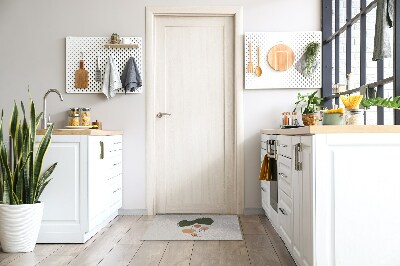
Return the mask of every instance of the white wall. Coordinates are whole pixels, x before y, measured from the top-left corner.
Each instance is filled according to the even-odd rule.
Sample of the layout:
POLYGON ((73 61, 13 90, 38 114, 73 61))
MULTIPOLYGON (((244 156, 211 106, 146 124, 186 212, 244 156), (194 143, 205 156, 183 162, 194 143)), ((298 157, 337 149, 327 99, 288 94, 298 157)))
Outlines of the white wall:
MULTIPOLYGON (((0 7, 0 107, 5 109, 5 116, 8 121, 13 100, 28 100, 27 85, 30 85, 31 94, 41 111, 42 96, 49 88, 57 88, 65 93, 65 36, 110 36, 114 31, 123 36, 145 36, 145 6, 167 5, 172 6, 189 5, 193 6, 206 5, 239 5, 244 7, 244 31, 282 31, 321 30, 321 0, 177 0, 173 1, 151 0, 115 0, 111 1, 99 0, 65 0, 61 1, 43 0, 30 1, 26 0, 1 0, 0 7)), ((48 110, 57 127, 64 127, 67 117, 66 110, 70 107, 92 107, 92 119, 102 120, 105 129, 115 129, 124 130, 124 185, 123 209, 146 209, 145 194, 145 94, 135 95, 119 95, 108 102, 102 94, 89 94, 77 95, 64 93, 65 102, 60 102, 55 95, 49 97, 48 110)), ((246 90, 244 94, 245 146, 245 208, 261 208, 258 177, 259 168, 259 129, 264 128, 274 128, 279 126, 280 112, 291 110, 298 90, 246 90)))

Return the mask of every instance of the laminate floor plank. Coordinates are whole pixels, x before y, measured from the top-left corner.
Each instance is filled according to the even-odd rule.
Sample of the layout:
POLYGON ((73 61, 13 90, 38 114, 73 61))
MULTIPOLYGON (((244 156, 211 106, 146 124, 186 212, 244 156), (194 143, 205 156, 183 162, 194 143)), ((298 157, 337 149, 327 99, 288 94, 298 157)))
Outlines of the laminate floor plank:
POLYGON ((193 266, 202 265, 212 266, 215 265, 220 265, 219 246, 219 241, 195 241, 191 258, 191 262, 190 265, 195 265, 193 266))
POLYGON ((101 235, 89 246, 70 262, 70 265, 77 265, 81 266, 86 265, 97 265, 114 247, 118 242, 120 240, 123 238, 127 231, 129 231, 134 224, 140 217, 136 216, 122 216, 117 222, 110 227, 101 235))
POLYGON ((99 266, 124 266, 128 265, 141 245, 141 243, 137 243, 135 244, 117 244, 105 257, 99 264, 99 266))
POLYGON ((278 266, 281 265, 279 258, 274 248, 266 234, 262 235, 257 235, 252 234, 244 236, 250 259, 252 265, 278 266))
POLYGON ((151 220, 143 219, 139 219, 131 228, 120 240, 117 244, 133 244, 142 243, 141 239, 143 235, 146 231, 148 227, 149 226, 150 226, 152 222, 151 220))
POLYGON ((266 232, 261 222, 259 217, 255 215, 247 216, 242 215, 241 217, 240 215, 240 222, 243 234, 266 234, 266 232))
POLYGON ((138 266, 142 265, 151 266, 159 265, 159 264, 168 245, 168 241, 144 241, 134 256, 129 264, 129 265, 138 266))
POLYGON ((194 243, 194 241, 170 241, 167 247, 161 260, 160 265, 168 266, 171 265, 175 265, 179 266, 190 265, 190 260, 194 243))
POLYGON ((244 239, 243 241, 142 241, 141 239, 155 216, 120 216, 112 221, 84 244, 38 244, 32 253, 11 254, 0 252, 0 266, 10 265, 15 266, 60 266, 68 265, 72 266, 99 265, 104 266, 135 265, 139 266, 156 265, 161 265, 165 266, 174 265, 182 266, 187 265, 218 265, 241 266, 251 265, 274 266, 296 266, 284 244, 268 219, 262 215, 240 215, 239 220, 244 239))
POLYGON ((25 253, 23 253, 14 260, 7 264, 6 265, 12 266, 33 265, 39 264, 40 262, 44 260, 53 253, 61 247, 63 245, 57 244, 37 244, 33 252, 25 253))
POLYGON ((75 256, 69 255, 52 255, 46 258, 37 265, 39 266, 64 266, 66 265, 75 258, 75 256))
POLYGON ((282 266, 296 266, 296 265, 292 257, 286 247, 283 241, 279 236, 270 222, 265 216, 260 216, 260 220, 268 235, 270 239, 270 241, 273 245, 278 256, 282 266))
POLYGON ((5 253, 1 252, 0 255, 0 266, 6 265, 10 265, 8 264, 13 261, 19 257, 23 255, 24 254, 18 253, 5 253))

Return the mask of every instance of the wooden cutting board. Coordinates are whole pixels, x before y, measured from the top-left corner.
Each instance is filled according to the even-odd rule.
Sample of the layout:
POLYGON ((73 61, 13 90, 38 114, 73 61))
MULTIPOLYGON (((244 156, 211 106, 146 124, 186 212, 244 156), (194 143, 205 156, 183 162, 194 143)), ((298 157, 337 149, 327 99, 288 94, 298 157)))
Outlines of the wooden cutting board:
POLYGON ((280 44, 273 46, 269 51, 267 56, 267 60, 272 69, 276 70, 277 71, 285 71, 290 68, 293 64, 295 59, 295 55, 292 49, 288 46, 284 44, 280 44))
POLYGON ((75 73, 75 88, 88 88, 88 71, 84 69, 84 64, 83 60, 80 60, 80 67, 75 73))

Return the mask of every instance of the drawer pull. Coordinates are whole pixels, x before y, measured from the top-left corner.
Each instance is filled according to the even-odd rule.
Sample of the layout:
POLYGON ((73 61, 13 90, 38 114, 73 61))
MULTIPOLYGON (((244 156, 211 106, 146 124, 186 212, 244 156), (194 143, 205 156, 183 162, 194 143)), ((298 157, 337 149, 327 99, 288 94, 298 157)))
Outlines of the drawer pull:
POLYGON ((102 141, 100 141, 100 159, 104 159, 104 142, 102 141))
POLYGON ((287 145, 285 144, 279 144, 276 146, 283 147, 287 147, 287 145))
POLYGON ((278 175, 286 179, 287 179, 287 175, 286 175, 283 173, 279 173, 278 175))
POLYGON ((286 211, 284 209, 280 208, 279 209, 283 215, 287 215, 286 211))

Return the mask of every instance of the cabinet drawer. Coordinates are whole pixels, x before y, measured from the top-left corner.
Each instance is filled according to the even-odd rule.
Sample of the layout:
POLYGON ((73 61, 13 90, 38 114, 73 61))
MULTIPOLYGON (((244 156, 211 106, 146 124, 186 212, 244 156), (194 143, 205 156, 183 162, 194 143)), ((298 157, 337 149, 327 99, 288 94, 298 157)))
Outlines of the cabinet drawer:
POLYGON ((289 250, 290 246, 291 247, 293 236, 293 212, 292 210, 293 206, 292 201, 282 190, 278 190, 278 212, 279 230, 279 234, 289 250))
POLYGON ((286 193, 288 197, 292 198, 292 170, 291 163, 292 160, 287 158, 280 155, 278 157, 278 188, 280 189, 286 193))
POLYGON ((270 135, 265 134, 261 134, 261 142, 266 142, 268 139, 269 141, 270 135))
POLYGON ((278 155, 280 155, 284 156, 288 158, 292 158, 292 140, 291 142, 292 137, 291 136, 279 135, 277 138, 278 143, 277 146, 277 151, 278 155))

